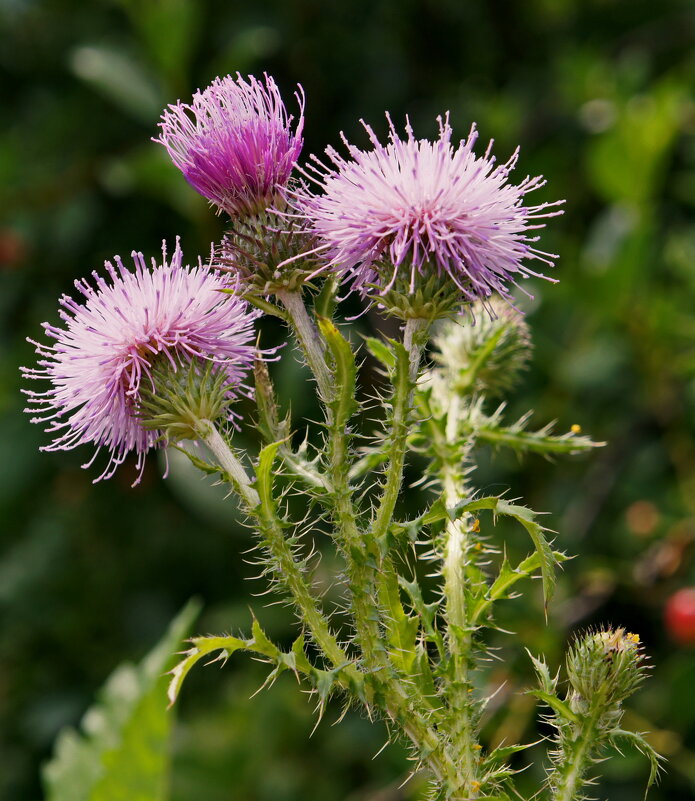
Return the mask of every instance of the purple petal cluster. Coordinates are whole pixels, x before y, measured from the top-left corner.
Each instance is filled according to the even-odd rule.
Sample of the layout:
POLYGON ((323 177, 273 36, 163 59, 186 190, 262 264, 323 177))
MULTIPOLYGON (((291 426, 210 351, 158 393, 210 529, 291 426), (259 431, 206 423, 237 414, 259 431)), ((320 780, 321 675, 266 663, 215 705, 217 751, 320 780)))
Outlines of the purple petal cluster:
POLYGON ((454 146, 448 116, 439 119, 439 138, 435 141, 416 139, 408 121, 402 140, 387 114, 390 130, 388 144, 381 144, 371 127, 363 123, 374 149, 362 151, 343 138, 349 154, 346 158, 330 147, 326 151, 333 165, 327 166, 315 157, 303 173, 317 188, 305 184, 291 194, 294 211, 310 226, 329 265, 360 291, 370 291, 375 284, 380 294, 385 294, 405 272, 411 293, 415 290, 419 274, 436 273, 450 278, 466 300, 485 298, 496 292, 508 299, 510 283, 515 284, 518 278, 536 274, 524 262, 539 261, 551 266, 556 257, 535 248, 536 237, 529 233, 543 226, 542 219, 562 213, 555 208, 560 202, 524 207, 524 196, 546 183, 541 177, 526 177, 518 184, 509 183, 509 176, 518 161, 518 149, 505 164, 498 165, 490 152, 492 142, 481 157, 473 153, 478 134, 473 125, 468 137, 454 146))
POLYGON ((27 412, 34 414, 32 422, 43 423, 55 439, 42 450, 68 450, 88 442, 97 445, 97 451, 86 467, 91 465, 102 447, 110 453, 108 463, 97 480, 110 477, 132 450, 137 456, 138 478, 142 473, 146 452, 155 445, 161 433, 144 428, 138 420, 139 392, 143 381, 152 383, 150 369, 153 358, 162 353, 176 366, 189 359, 214 360, 228 377, 230 399, 249 392, 243 381, 255 358, 254 321, 259 313, 237 296, 219 291, 230 287, 228 278, 200 264, 193 268, 182 265, 182 253, 178 244, 169 261, 164 247, 161 265, 154 262, 149 270, 142 254, 133 252, 134 271, 127 269, 119 257, 105 264, 108 279, 94 273, 92 283, 82 280, 74 282, 83 297, 79 302, 68 296, 60 298, 62 328, 44 322, 44 331, 54 344, 34 343, 39 359, 37 368, 23 368, 24 376, 50 383, 45 392, 25 391, 29 398, 27 412))
POLYGON ((231 216, 251 214, 264 210, 274 199, 279 188, 285 187, 302 149, 304 97, 301 85, 296 95, 300 111, 294 130, 275 81, 266 74, 264 83, 251 76, 246 80, 238 73, 236 79, 231 76, 216 79, 203 91, 195 94, 190 105, 179 102, 165 110, 160 123, 161 133, 157 141, 165 146, 173 162, 197 191, 231 216))

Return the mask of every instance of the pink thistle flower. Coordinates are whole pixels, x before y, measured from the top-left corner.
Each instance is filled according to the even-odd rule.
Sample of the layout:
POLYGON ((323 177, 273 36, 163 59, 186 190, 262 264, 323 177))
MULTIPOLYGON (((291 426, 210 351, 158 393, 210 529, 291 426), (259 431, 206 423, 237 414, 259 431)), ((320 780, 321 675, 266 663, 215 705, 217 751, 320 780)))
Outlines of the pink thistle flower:
POLYGON ((175 369, 186 361, 214 362, 226 375, 228 400, 250 392, 243 382, 257 352, 253 343, 255 319, 260 315, 241 298, 219 291, 230 288, 228 278, 200 264, 196 267, 183 266, 179 242, 169 262, 164 244, 161 266, 153 260, 149 271, 142 253, 132 252, 135 272, 127 270, 119 256, 105 265, 110 281, 93 272, 93 286, 86 280, 74 281, 84 298, 81 303, 66 295, 60 299, 63 328, 44 323, 45 334, 55 342, 51 346, 32 341, 39 357, 38 368, 21 368, 27 378, 49 381, 50 385, 46 392, 23 391, 29 396, 27 412, 36 415, 31 422, 47 424, 45 430, 56 437, 43 451, 68 450, 89 442, 97 445, 97 451, 85 467, 91 466, 102 447, 111 454, 105 469, 95 481, 111 477, 130 451, 137 453, 138 482, 143 472, 146 452, 157 444, 162 432, 145 429, 138 416, 140 386, 152 387, 151 367, 156 356, 163 354, 175 369))
POLYGON ((190 105, 179 102, 163 111, 160 138, 152 140, 164 145, 174 163, 194 189, 231 216, 253 214, 263 210, 273 203, 279 189, 286 185, 302 149, 304 95, 301 85, 295 95, 300 109, 298 121, 293 132, 291 125, 294 117, 288 115, 275 81, 266 74, 265 84, 250 75, 246 82, 238 72, 236 77, 217 78, 203 91, 195 94, 190 105))
POLYGON ((508 283, 516 284, 518 277, 539 276, 523 263, 535 260, 552 266, 555 256, 536 249, 528 232, 545 226, 537 220, 563 213, 552 209, 563 201, 524 207, 524 196, 546 183, 541 177, 527 177, 516 186, 507 181, 518 160, 518 149, 506 163, 498 166, 490 153, 492 141, 481 157, 472 152, 478 135, 474 125, 467 138, 454 147, 448 115, 439 119, 438 141, 417 140, 408 121, 405 130, 408 137, 401 139, 387 113, 390 131, 388 144, 382 145, 371 127, 362 122, 374 148, 364 152, 343 139, 350 155, 347 159, 330 147, 326 151, 334 166, 326 166, 317 158, 302 172, 319 187, 316 192, 306 185, 288 191, 294 211, 311 229, 328 264, 321 269, 334 269, 362 293, 374 290, 384 296, 405 272, 410 293, 414 293, 419 275, 435 272, 440 278, 448 276, 466 300, 485 299, 495 292, 509 299, 508 283))

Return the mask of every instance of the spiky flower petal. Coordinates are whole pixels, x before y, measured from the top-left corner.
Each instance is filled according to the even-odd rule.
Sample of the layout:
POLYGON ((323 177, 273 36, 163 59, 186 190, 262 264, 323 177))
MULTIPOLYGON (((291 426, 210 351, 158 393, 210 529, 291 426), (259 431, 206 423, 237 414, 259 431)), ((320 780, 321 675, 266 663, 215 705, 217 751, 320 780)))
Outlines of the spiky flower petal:
POLYGON ((536 248, 530 232, 543 226, 542 219, 561 213, 554 202, 524 207, 524 196, 544 184, 542 177, 527 177, 515 186, 508 179, 518 160, 518 149, 505 164, 496 165, 490 144, 482 156, 476 156, 473 151, 478 135, 474 125, 467 138, 454 147, 448 116, 439 119, 439 138, 435 142, 416 138, 408 121, 404 140, 400 138, 389 116, 389 143, 382 144, 370 126, 363 124, 374 148, 364 152, 343 139, 350 155, 346 158, 330 147, 326 152, 334 166, 324 166, 316 157, 304 173, 319 186, 316 192, 306 185, 292 192, 294 212, 306 219, 331 267, 343 275, 355 288, 363 292, 376 291, 383 296, 402 279, 412 294, 424 277, 438 276, 451 281, 465 301, 489 297, 494 291, 508 299, 511 285, 523 276, 538 275, 526 265, 530 260, 552 265, 555 257, 536 248))
POLYGON ((197 191, 231 216, 258 213, 271 205, 279 188, 285 186, 302 149, 304 95, 300 85, 296 94, 300 110, 296 127, 292 129, 293 116, 288 115, 275 80, 266 74, 263 82, 250 75, 247 80, 237 73, 237 77, 216 78, 204 91, 195 92, 191 104, 178 103, 168 106, 162 116, 160 137, 154 140, 165 146, 173 162, 197 191))
POLYGON ((39 357, 38 368, 22 368, 25 377, 50 382, 45 393, 26 390, 32 421, 47 424, 45 430, 56 437, 44 450, 68 450, 89 442, 110 452, 108 463, 97 480, 110 477, 131 451, 135 451, 140 479, 147 451, 158 443, 162 432, 146 428, 140 418, 140 387, 153 387, 153 363, 166 357, 172 368, 198 360, 202 370, 209 361, 224 374, 227 398, 231 400, 249 391, 243 381, 257 353, 253 343, 253 325, 258 313, 237 296, 221 291, 229 289, 229 278, 200 264, 196 267, 184 266, 179 243, 169 260, 164 246, 161 265, 153 261, 149 270, 141 253, 132 252, 135 270, 129 271, 118 256, 106 265, 108 280, 94 272, 92 285, 86 279, 74 282, 84 299, 81 303, 66 295, 60 299, 62 328, 44 322, 45 334, 55 342, 51 345, 33 342, 39 357))

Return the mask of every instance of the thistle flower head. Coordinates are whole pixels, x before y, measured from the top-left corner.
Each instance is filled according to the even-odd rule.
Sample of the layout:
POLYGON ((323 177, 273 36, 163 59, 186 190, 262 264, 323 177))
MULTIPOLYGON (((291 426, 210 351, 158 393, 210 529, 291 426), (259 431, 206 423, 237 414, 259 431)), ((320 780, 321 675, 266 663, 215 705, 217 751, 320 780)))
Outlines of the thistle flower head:
POLYGON ((94 272, 92 284, 85 280, 74 282, 84 299, 80 302, 66 295, 60 299, 62 327, 45 323, 43 327, 53 344, 33 343, 40 358, 36 368, 21 368, 26 377, 50 382, 45 392, 25 391, 29 399, 26 411, 35 415, 31 422, 44 423, 55 440, 43 450, 67 450, 89 442, 110 452, 108 463, 97 480, 110 477, 131 451, 135 451, 140 479, 146 452, 161 440, 162 431, 145 426, 141 417, 141 397, 145 389, 151 394, 155 388, 155 366, 167 361, 173 371, 185 367, 209 375, 223 376, 225 398, 230 401, 249 391, 243 381, 257 353, 253 343, 253 323, 259 313, 250 309, 244 300, 222 290, 229 290, 229 279, 200 264, 196 267, 185 267, 179 243, 169 260, 164 246, 161 265, 153 261, 149 270, 141 253, 132 252, 135 270, 130 272, 119 257, 106 263, 107 279, 94 272))
POLYGON ((231 216, 255 214, 271 205, 278 192, 287 182, 302 149, 304 95, 300 85, 296 96, 299 106, 299 118, 294 129, 274 79, 266 74, 262 82, 251 76, 246 80, 238 73, 236 79, 231 76, 216 79, 203 91, 196 92, 190 104, 177 103, 169 106, 162 114, 160 138, 154 140, 164 145, 174 163, 194 189, 231 216))
POLYGON ((326 150, 332 166, 324 166, 316 157, 304 173, 319 186, 315 193, 308 185, 291 191, 295 213, 306 219, 333 270, 340 272, 357 290, 385 295, 401 281, 412 296, 423 281, 435 276, 457 290, 460 303, 490 296, 494 291, 509 299, 511 286, 521 277, 536 275, 526 264, 536 260, 552 266, 555 257, 536 248, 532 230, 543 227, 541 219, 558 214, 557 203, 523 206, 524 196, 544 184, 542 177, 525 177, 517 186, 508 179, 518 160, 518 149, 505 164, 497 165, 489 146, 481 157, 473 153, 478 134, 474 125, 466 139, 454 146, 448 116, 439 119, 439 138, 435 141, 416 139, 408 121, 402 140, 387 114, 390 131, 388 144, 382 144, 370 126, 363 124, 374 148, 364 152, 343 139, 350 156, 344 157, 332 148, 326 150))

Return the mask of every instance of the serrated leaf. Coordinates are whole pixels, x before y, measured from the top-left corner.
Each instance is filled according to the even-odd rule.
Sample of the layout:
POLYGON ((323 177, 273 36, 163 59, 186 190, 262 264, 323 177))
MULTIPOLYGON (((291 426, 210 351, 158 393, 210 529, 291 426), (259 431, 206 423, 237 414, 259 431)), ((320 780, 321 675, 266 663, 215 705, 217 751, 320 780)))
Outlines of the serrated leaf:
POLYGON ((225 659, 232 655, 235 651, 245 649, 247 645, 246 641, 232 636, 208 636, 191 639, 194 646, 184 653, 184 658, 170 672, 172 677, 169 683, 168 696, 170 705, 174 703, 178 697, 183 682, 190 671, 201 659, 214 653, 219 652, 217 659, 225 659))
POLYGON ((218 467, 209 463, 178 444, 171 443, 170 447, 172 447, 184 454, 196 468, 209 475, 222 475, 224 478, 224 472, 218 467))
POLYGON ((281 653, 279 649, 272 643, 263 630, 258 620, 254 618, 252 625, 252 637, 250 641, 246 641, 245 647, 274 660, 279 660, 281 653))
POLYGON ((500 499, 497 509, 498 513, 513 517, 525 528, 532 540, 540 559, 540 566, 542 577, 544 600, 546 608, 553 594, 556 580, 555 569, 559 563, 549 543, 544 534, 545 529, 535 521, 535 513, 525 507, 518 506, 510 504, 500 499))
MULTIPOLYGON (((494 602, 508 597, 507 592, 518 581, 531 575, 542 566, 542 558, 539 552, 535 552, 521 562, 515 569, 505 557, 497 577, 489 589, 485 597, 476 599, 471 608, 471 621, 474 625, 480 617, 494 602)), ((558 563, 567 560, 566 555, 561 552, 553 551, 554 555, 558 563)))
POLYGON ((542 578, 545 605, 546 609, 555 587, 555 569, 559 564, 558 558, 549 543, 544 534, 546 530, 535 521, 536 513, 525 507, 512 504, 496 496, 491 496, 478 499, 461 504, 456 508, 459 516, 465 512, 469 512, 487 509, 491 510, 495 513, 511 517, 517 520, 526 530, 533 542, 540 559, 540 566, 542 578))
POLYGON ((574 713, 567 704, 553 694, 540 690, 531 690, 527 692, 541 700, 549 706, 560 716, 569 722, 579 725, 581 721, 577 714, 574 713))
POLYGON ((650 763, 650 773, 645 794, 645 800, 651 786, 657 781, 663 758, 644 738, 642 734, 635 732, 626 731, 618 728, 609 732, 609 737, 614 744, 615 739, 622 738, 627 740, 639 751, 649 759, 650 763))
POLYGON ((406 615, 401 602, 399 584, 395 571, 387 570, 380 583, 380 592, 383 604, 388 613, 385 621, 388 640, 390 647, 390 657, 395 666, 406 674, 410 674, 416 657, 416 640, 420 622, 418 618, 406 615))
POLYGON ((506 761, 510 756, 527 749, 537 743, 531 743, 527 744, 519 744, 507 746, 501 746, 496 748, 487 754, 485 760, 486 764, 506 761))
POLYGON ((170 703, 173 704, 178 696, 183 681, 192 668, 204 658, 217 654, 207 662, 225 661, 238 650, 250 651, 263 657, 275 666, 265 683, 270 684, 283 670, 290 670, 296 673, 301 672, 309 678, 314 686, 321 680, 325 684, 324 673, 330 673, 332 683, 337 683, 336 679, 344 665, 332 671, 319 671, 311 665, 304 650, 304 638, 301 634, 295 641, 289 652, 283 652, 268 638, 255 617, 252 624, 252 636, 248 639, 243 639, 232 636, 205 636, 191 639, 192 647, 184 653, 184 657, 171 672, 172 677, 168 692, 170 703))
POLYGON ((571 431, 561 435, 551 433, 554 427, 553 422, 535 431, 526 430, 530 415, 530 412, 509 426, 500 425, 501 414, 504 408, 504 404, 491 416, 486 416, 475 406, 475 413, 462 433, 476 438, 477 442, 497 447, 506 447, 520 453, 531 452, 546 456, 567 454, 574 455, 585 452, 594 448, 603 447, 607 443, 593 441, 590 437, 571 431))
POLYGON ((426 604, 422 596, 422 592, 417 580, 409 583, 403 576, 398 577, 399 584, 407 594, 413 609, 417 612, 421 619, 423 629, 428 640, 436 644, 441 656, 445 653, 443 636, 435 629, 435 618, 440 603, 436 601, 430 604, 426 604))
POLYGON ((547 663, 543 659, 542 657, 534 657, 532 653, 527 649, 527 652, 532 661, 542 690, 550 694, 553 694, 557 685, 557 678, 551 677, 547 663))
POLYGON ((191 602, 175 618, 166 634, 149 654, 137 665, 127 663, 116 669, 99 693, 97 703, 89 709, 82 720, 81 733, 71 729, 63 730, 57 740, 54 758, 42 769, 47 801, 164 801, 170 760, 168 742, 174 715, 167 708, 167 684, 164 674, 199 610, 199 604, 191 602))
MULTIPOLYGON (((285 310, 281 307, 276 305, 253 293, 248 293, 243 296, 250 304, 267 314, 276 317, 289 324, 289 318, 285 310)), ((220 292, 228 294, 238 295, 238 289, 221 289, 220 292)))
POLYGON ((274 509, 274 501, 272 493, 273 475, 272 469, 281 442, 274 442, 262 448, 259 454, 258 461, 256 468, 256 487, 260 500, 262 508, 267 511, 274 509))
POLYGON ((382 340, 371 337, 365 337, 365 343, 369 351, 388 371, 392 371, 395 367, 396 363, 396 359, 394 354, 390 347, 382 340))
POLYGON ((333 424, 338 427, 344 427, 356 409, 355 393, 357 370, 354 355, 349 342, 345 339, 332 321, 324 317, 317 316, 318 327, 328 345, 334 361, 334 373, 336 384, 335 398, 332 404, 334 415, 333 424))

